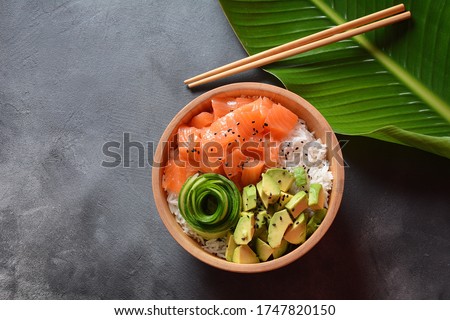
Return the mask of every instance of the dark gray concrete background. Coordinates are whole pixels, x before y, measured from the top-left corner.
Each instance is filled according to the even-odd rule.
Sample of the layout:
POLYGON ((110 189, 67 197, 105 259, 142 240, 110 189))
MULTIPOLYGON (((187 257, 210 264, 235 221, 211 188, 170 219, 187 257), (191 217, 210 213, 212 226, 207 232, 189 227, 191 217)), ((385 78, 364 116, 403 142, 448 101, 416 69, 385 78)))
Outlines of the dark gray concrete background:
POLYGON ((0 299, 11 299, 336 299, 344 298, 381 299, 450 299, 450 259, 449 160, 409 148, 363 138, 339 137, 350 141, 343 151, 347 162, 345 192, 341 209, 330 231, 316 247, 302 259, 280 270, 258 275, 232 274, 209 267, 188 254, 169 235, 157 214, 152 196, 150 167, 138 168, 137 153, 133 154, 131 168, 108 169, 101 166, 102 160, 111 160, 102 154, 102 145, 108 141, 122 141, 123 132, 129 132, 133 141, 157 141, 168 123, 178 110, 199 94, 220 84, 238 81, 256 81, 278 84, 275 79, 259 70, 247 73, 191 91, 182 84, 183 79, 239 58, 245 54, 216 1, 21 0, 17 1, 0 0, 0 299))

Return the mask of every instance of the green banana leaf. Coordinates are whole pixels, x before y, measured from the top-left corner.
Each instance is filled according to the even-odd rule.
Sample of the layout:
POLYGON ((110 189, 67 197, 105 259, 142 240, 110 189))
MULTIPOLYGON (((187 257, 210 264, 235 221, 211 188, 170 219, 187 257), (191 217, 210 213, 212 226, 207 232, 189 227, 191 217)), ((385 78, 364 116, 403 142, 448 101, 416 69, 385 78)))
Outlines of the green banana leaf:
MULTIPOLYGON (((349 135, 361 135, 410 146, 450 158, 450 0, 411 0, 404 2, 406 9, 411 11, 412 19, 350 39, 326 46, 267 66, 265 70, 279 78, 286 88, 300 95, 312 103, 326 118, 337 133, 349 135)), ((230 23, 245 49, 251 55, 270 48, 397 4, 399 1, 377 0, 291 0, 282 1, 260 0, 219 0, 230 23)))

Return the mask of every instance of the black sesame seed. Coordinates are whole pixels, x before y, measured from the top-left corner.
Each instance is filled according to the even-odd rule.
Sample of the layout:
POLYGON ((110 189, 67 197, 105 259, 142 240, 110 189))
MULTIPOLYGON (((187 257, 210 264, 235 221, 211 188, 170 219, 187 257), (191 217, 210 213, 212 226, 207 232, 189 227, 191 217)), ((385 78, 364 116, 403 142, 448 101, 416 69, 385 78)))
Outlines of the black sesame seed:
POLYGON ((240 122, 237 122, 236 125, 240 125, 240 122))
POLYGON ((280 219, 281 222, 283 220, 282 217, 282 216, 279 217, 280 219))
POLYGON ((252 123, 255 123, 255 120, 253 120, 252 123))
POLYGON ((276 227, 276 224, 274 223, 273 222, 272 226, 276 227))
POLYGON ((278 180, 278 183, 281 183, 281 180, 278 180))

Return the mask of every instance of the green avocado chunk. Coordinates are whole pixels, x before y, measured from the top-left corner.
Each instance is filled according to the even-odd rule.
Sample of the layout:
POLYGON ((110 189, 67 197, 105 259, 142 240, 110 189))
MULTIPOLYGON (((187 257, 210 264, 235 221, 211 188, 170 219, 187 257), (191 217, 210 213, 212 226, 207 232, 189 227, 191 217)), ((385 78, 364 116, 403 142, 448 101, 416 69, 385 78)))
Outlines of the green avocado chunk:
POLYGON ((288 242, 284 239, 282 239, 280 245, 277 247, 273 248, 273 253, 272 255, 275 260, 283 255, 284 255, 287 250, 288 246, 288 242))
POLYGON ((243 210, 246 211, 252 210, 256 208, 257 204, 257 192, 256 187, 252 184, 249 185, 243 188, 242 198, 243 210))
POLYGON ((282 191, 281 190, 281 194, 279 198, 273 205, 275 210, 278 211, 279 211, 285 208, 285 206, 293 197, 294 196, 290 194, 282 191))
POLYGON ((271 176, 275 182, 277 182, 281 191, 286 192, 289 190, 293 183, 295 179, 293 174, 287 170, 279 168, 271 168, 267 170, 265 174, 271 176))
POLYGON ((259 238, 258 239, 257 237, 255 247, 256 245, 256 253, 260 261, 267 261, 272 254, 273 252, 273 248, 265 242, 259 238))
POLYGON ((315 232, 322 222, 326 215, 327 211, 327 209, 320 209, 316 211, 315 211, 314 215, 310 218, 307 224, 306 231, 306 236, 309 237, 315 232))
POLYGON ((290 243, 295 244, 300 244, 306 241, 306 232, 307 220, 304 212, 298 216, 300 217, 295 220, 293 225, 289 226, 284 235, 284 239, 290 243))
POLYGON ((240 245, 234 250, 233 257, 233 262, 243 264, 247 264, 258 263, 259 261, 258 257, 256 255, 251 248, 247 245, 240 245))
POLYGON ((287 210, 285 209, 274 213, 271 219, 269 224, 268 235, 268 241, 269 245, 273 248, 278 247, 281 243, 286 230, 293 222, 287 210))
POLYGON ((270 216, 268 215, 266 210, 261 210, 256 214, 255 223, 255 228, 259 228, 267 224, 267 220, 270 220, 270 216))
POLYGON ((275 203, 278 199, 280 197, 281 191, 280 187, 276 181, 269 175, 263 173, 262 178, 262 189, 263 193, 267 196, 268 202, 270 204, 275 203))
POLYGON ((249 212, 242 212, 239 220, 236 226, 234 233, 234 240, 237 245, 242 245, 247 244, 252 240, 254 232, 254 214, 249 212))
POLYGON ((257 189, 259 196, 261 200, 261 201, 266 209, 268 208, 269 204, 268 196, 263 192, 262 185, 262 181, 259 181, 257 184, 257 189))
POLYGON ((308 206, 308 198, 307 194, 303 191, 300 191, 292 197, 292 198, 285 206, 285 207, 294 218, 295 218, 300 215, 300 213, 304 211, 308 206))
POLYGON ((321 184, 317 183, 310 184, 310 186, 308 200, 308 205, 311 209, 315 210, 324 208, 325 200, 325 193, 321 184))
POLYGON ((227 236, 227 245, 225 253, 225 257, 227 261, 232 261, 235 248, 237 247, 237 245, 234 240, 233 234, 230 231, 227 236))

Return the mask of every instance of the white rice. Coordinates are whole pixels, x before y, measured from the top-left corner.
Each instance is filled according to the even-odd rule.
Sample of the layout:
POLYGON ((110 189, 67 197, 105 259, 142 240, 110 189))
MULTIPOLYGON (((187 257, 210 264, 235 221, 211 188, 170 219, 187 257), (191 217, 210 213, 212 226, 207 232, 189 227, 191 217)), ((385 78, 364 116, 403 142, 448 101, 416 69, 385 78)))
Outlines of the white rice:
MULTIPOLYGON (((289 192, 294 194, 301 190, 308 190, 311 183, 321 183, 326 193, 328 202, 329 193, 332 187, 332 183, 333 177, 329 167, 329 163, 326 159, 327 149, 327 145, 322 143, 321 139, 316 139, 313 132, 308 131, 304 121, 300 119, 298 123, 291 133, 281 144, 279 153, 278 166, 291 171, 296 167, 303 166, 308 175, 308 183, 306 186, 299 188, 294 183, 289 192)), ((184 232, 197 241, 201 245, 204 250, 221 258, 225 258, 226 242, 226 238, 213 239, 207 240, 200 236, 190 228, 182 216, 178 207, 178 198, 176 194, 169 192, 167 199, 169 208, 182 228, 184 232)))

